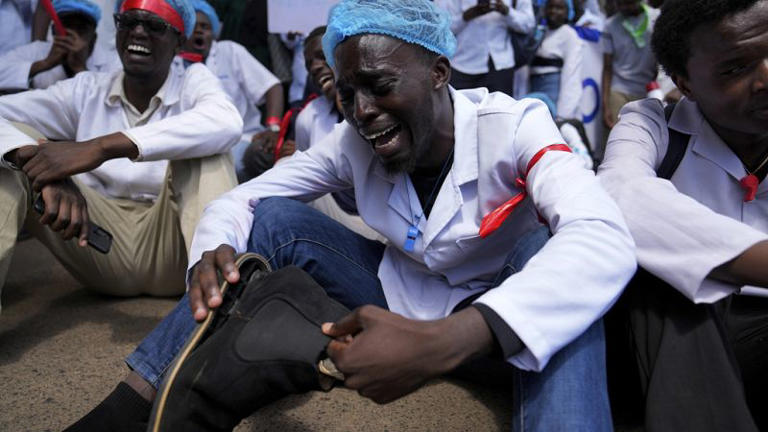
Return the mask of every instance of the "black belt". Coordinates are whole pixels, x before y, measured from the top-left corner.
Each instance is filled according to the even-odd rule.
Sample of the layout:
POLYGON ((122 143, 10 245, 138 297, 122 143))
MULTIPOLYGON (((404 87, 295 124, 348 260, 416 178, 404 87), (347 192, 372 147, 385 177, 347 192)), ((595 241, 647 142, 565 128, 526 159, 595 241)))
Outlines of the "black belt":
POLYGON ((532 60, 531 66, 551 66, 555 67, 562 68, 564 63, 561 58, 545 58, 537 56, 532 60))

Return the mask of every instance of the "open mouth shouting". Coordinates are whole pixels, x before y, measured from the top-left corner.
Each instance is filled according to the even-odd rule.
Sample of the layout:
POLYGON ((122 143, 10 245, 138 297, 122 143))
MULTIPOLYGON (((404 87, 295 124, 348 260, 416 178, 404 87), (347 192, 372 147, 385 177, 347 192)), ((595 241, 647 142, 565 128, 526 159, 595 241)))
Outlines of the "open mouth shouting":
POLYGON ((396 124, 373 132, 366 132, 360 131, 360 133, 364 138, 370 142, 373 147, 375 152, 381 157, 386 158, 392 155, 401 147, 402 141, 402 133, 403 129, 401 123, 396 124))
POLYGON ((196 51, 201 53, 205 51, 206 47, 205 39, 202 37, 196 37, 192 39, 192 48, 196 51))
POLYGON ((143 44, 139 43, 132 43, 127 46, 126 50, 129 55, 133 58, 143 59, 148 57, 152 54, 152 50, 147 46, 143 44))

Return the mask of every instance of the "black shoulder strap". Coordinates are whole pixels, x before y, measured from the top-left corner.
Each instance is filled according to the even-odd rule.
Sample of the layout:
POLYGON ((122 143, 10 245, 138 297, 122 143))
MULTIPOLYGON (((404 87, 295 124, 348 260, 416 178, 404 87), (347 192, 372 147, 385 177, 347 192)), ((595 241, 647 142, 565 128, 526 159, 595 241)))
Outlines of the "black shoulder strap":
MULTIPOLYGON (((690 135, 674 130, 668 126, 668 134, 669 138, 667 151, 663 159, 661 164, 657 170, 657 176, 669 180, 676 170, 683 158, 690 139, 690 135)), ((665 106, 665 118, 668 124, 672 114, 676 105, 672 103, 665 106)))

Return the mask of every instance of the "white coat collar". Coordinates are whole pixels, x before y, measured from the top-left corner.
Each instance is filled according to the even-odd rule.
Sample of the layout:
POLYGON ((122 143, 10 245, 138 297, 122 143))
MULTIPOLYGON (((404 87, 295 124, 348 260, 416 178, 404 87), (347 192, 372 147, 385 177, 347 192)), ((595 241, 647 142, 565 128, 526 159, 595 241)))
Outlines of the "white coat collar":
POLYGON ((451 221, 464 203, 460 186, 478 178, 478 109, 477 105, 488 93, 486 89, 459 92, 450 87, 454 108, 454 160, 453 165, 437 196, 424 230, 424 247, 426 248, 431 242, 451 221))
MULTIPOLYGON (((152 98, 156 98, 160 100, 161 104, 167 106, 173 105, 179 102, 181 97, 181 92, 185 70, 184 66, 174 61, 171 63, 169 72, 164 83, 158 91, 152 98)), ((128 102, 124 94, 123 83, 124 73, 121 69, 118 73, 113 74, 112 81, 105 103, 109 106, 117 106, 122 101, 128 102)), ((206 67, 203 65, 191 65, 190 67, 206 67)))
POLYGON ((699 109, 697 104, 684 97, 678 104, 669 122, 669 127, 686 134, 691 135, 692 152, 710 161, 724 170, 737 181, 744 177, 747 173, 740 159, 722 140, 712 128, 699 109))

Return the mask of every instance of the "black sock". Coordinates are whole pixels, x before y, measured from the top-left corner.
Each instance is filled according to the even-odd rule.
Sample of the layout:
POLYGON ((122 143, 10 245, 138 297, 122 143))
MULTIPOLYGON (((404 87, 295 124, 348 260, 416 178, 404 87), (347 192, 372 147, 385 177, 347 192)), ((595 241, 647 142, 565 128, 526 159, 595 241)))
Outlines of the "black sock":
POLYGON ((67 428, 64 432, 94 432, 98 431, 121 432, 142 432, 146 430, 152 404, 145 399, 125 382, 121 382, 100 404, 75 423, 67 428))

